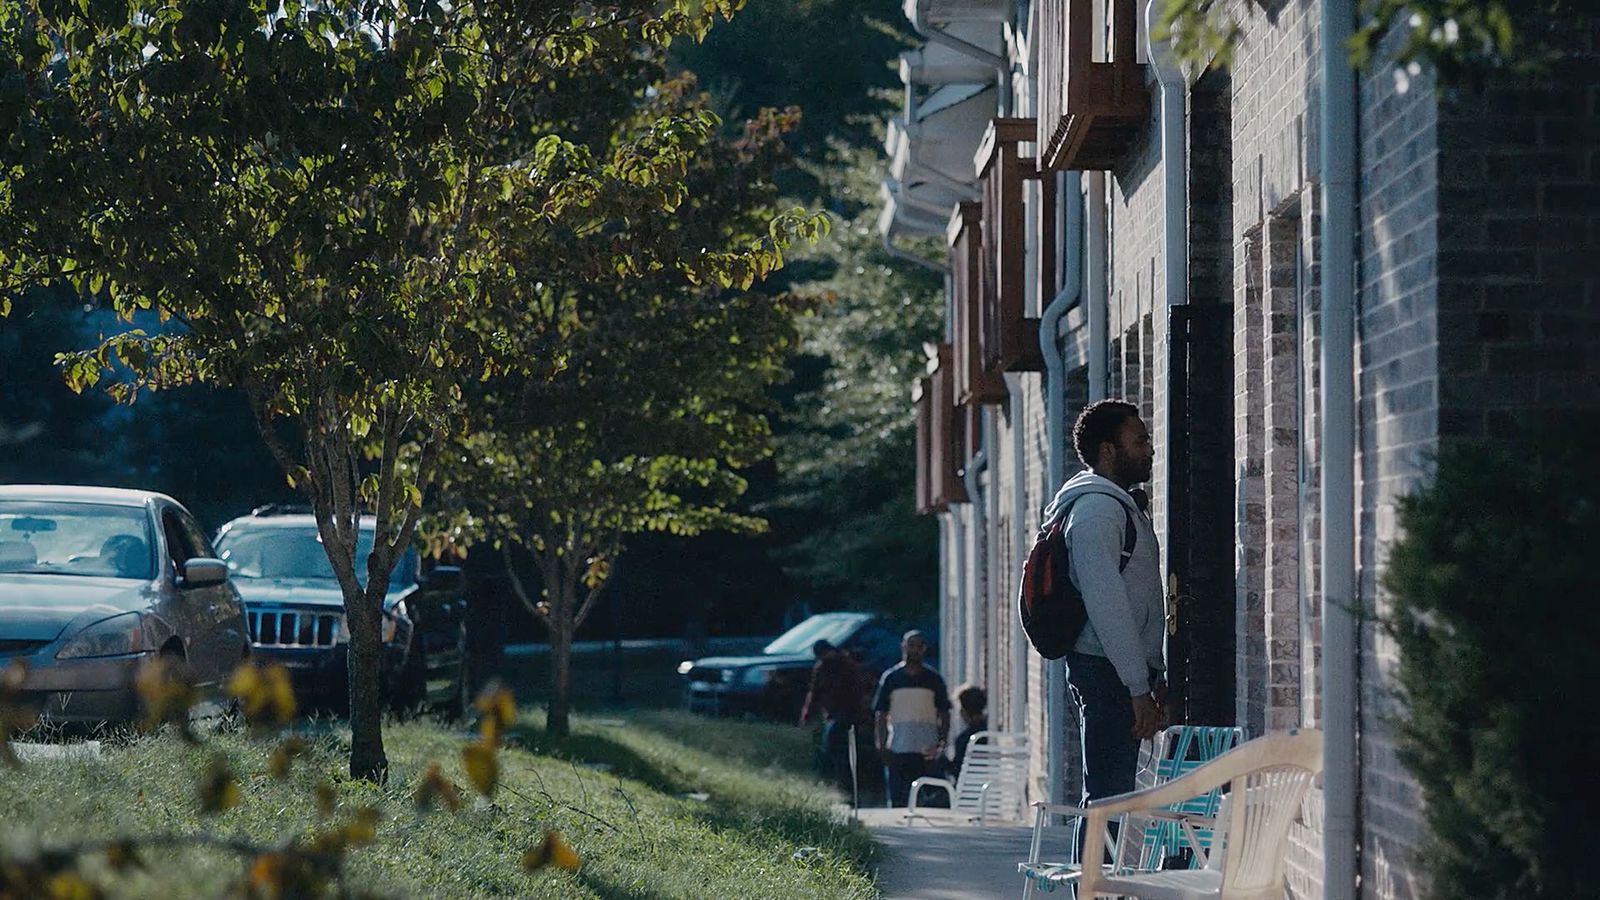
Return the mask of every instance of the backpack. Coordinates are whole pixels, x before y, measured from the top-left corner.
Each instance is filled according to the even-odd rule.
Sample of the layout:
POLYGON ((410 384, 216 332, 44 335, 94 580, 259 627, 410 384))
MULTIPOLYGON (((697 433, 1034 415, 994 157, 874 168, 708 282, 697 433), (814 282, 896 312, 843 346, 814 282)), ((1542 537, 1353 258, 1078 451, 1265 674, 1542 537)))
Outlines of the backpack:
MULTIPOLYGON (((1065 655, 1077 641, 1088 618, 1083 598, 1070 576, 1070 557, 1065 538, 1066 524, 1073 506, 1084 494, 1072 499, 1060 513, 1041 528, 1024 564, 1019 591, 1019 611, 1023 627, 1033 647, 1046 659, 1058 659, 1065 655)), ((1130 512, 1122 506, 1126 519, 1125 535, 1118 568, 1120 573, 1129 564, 1137 537, 1137 528, 1130 512)))

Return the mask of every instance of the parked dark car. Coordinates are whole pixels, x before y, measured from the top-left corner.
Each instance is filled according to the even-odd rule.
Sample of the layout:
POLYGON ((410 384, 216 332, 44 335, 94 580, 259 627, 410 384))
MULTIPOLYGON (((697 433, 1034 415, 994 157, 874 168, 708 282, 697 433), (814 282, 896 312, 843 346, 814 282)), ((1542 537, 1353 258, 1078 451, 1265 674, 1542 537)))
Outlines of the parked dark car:
POLYGON ((685 704, 692 711, 726 715, 750 715, 779 720, 796 719, 808 688, 815 659, 812 647, 824 639, 852 654, 872 679, 899 660, 902 631, 880 616, 859 612, 833 612, 811 616, 768 644, 759 655, 714 657, 683 661, 678 670, 685 679, 685 704))
MULTIPOLYGON (((313 515, 295 508, 264 507, 221 527, 215 543, 245 603, 252 651, 259 660, 283 664, 289 670, 297 692, 304 700, 342 706, 348 697, 348 632, 343 606, 343 596, 321 542, 313 515)), ((429 705, 449 715, 461 714, 468 704, 470 687, 464 578, 459 567, 440 565, 423 574, 417 550, 407 548, 392 572, 383 609, 381 674, 383 691, 390 704, 399 710, 429 705)), ((355 571, 363 579, 374 539, 375 521, 365 517, 360 524, 355 571)))
POLYGON ((24 700, 51 723, 92 726, 133 721, 141 714, 132 676, 144 660, 165 655, 196 681, 204 704, 220 710, 224 681, 248 651, 242 605, 222 563, 188 511, 172 498, 147 491, 71 486, 0 486, 0 668, 19 660, 25 665, 24 700))

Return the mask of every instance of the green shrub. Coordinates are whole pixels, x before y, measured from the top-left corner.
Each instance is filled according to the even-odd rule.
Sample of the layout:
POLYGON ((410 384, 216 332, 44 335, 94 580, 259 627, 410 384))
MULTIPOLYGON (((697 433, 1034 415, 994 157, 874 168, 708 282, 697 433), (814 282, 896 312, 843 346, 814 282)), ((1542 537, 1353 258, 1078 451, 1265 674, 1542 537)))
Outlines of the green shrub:
POLYGON ((1398 723, 1402 758, 1422 788, 1429 834, 1418 855, 1433 898, 1600 898, 1600 870, 1592 866, 1598 825, 1586 805, 1600 779, 1600 721, 1593 702, 1600 671, 1600 440, 1594 427, 1545 428, 1495 444, 1448 446, 1441 451, 1434 483, 1402 502, 1403 539, 1395 546, 1385 582, 1395 601, 1389 625, 1400 648, 1399 683, 1405 706, 1398 723))

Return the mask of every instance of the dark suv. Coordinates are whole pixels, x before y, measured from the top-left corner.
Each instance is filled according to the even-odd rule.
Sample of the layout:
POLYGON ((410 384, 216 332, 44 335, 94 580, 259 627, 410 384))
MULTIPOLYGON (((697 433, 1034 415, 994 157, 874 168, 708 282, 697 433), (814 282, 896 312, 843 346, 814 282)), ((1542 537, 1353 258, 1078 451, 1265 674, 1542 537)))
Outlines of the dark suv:
MULTIPOLYGON (((244 602, 254 658, 287 666, 298 692, 304 699, 342 704, 347 696, 348 635, 341 591, 323 548, 314 518, 300 508, 264 507, 221 527, 214 544, 244 602)), ((464 712, 470 691, 465 619, 464 578, 459 567, 438 565, 423 575, 417 550, 407 548, 392 572, 383 608, 381 677, 384 694, 394 708, 409 709, 428 704, 450 715, 464 712)), ((355 571, 363 577, 375 534, 374 520, 365 517, 360 524, 355 571)))
POLYGON ((901 631, 879 616, 858 612, 836 612, 813 615, 768 644, 759 655, 745 656, 709 657, 681 662, 678 672, 685 677, 685 704, 692 711, 729 715, 753 715, 782 721, 797 718, 806 693, 815 659, 811 648, 824 639, 850 653, 874 681, 881 672, 896 663, 900 656, 901 631))

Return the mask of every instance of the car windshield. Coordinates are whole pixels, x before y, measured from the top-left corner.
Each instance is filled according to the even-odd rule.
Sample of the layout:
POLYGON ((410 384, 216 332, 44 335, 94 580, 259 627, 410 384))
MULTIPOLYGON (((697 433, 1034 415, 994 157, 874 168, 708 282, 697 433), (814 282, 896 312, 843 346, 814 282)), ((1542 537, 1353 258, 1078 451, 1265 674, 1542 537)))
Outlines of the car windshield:
MULTIPOLYGON (((335 581, 334 571, 315 527, 295 528, 273 526, 253 529, 231 529, 218 539, 217 546, 220 557, 226 562, 233 577, 243 579, 297 579, 335 581)), ((408 548, 391 573, 389 583, 391 589, 403 588, 414 582, 417 565, 415 551, 408 548)), ((363 529, 358 536, 355 568, 358 579, 364 582, 368 557, 373 547, 374 538, 372 530, 363 529)))
POLYGON ((764 650, 765 654, 787 654, 808 652, 821 639, 838 645, 859 626, 862 619, 856 616, 815 615, 798 624, 766 646, 764 650))
POLYGON ((26 501, 0 501, 0 573, 81 575, 149 580, 155 576, 148 516, 143 508, 86 503, 26 501))

